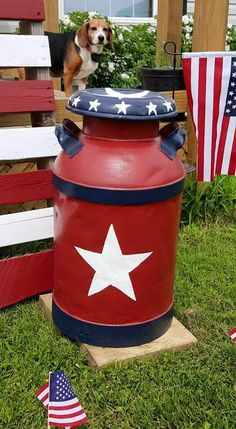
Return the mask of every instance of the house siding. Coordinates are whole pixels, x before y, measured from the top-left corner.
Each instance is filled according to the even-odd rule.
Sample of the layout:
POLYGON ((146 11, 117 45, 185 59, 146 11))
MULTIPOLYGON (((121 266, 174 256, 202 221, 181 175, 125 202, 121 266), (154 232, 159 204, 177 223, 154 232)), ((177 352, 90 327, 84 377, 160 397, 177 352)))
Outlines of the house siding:
MULTIPOLYGON (((229 0, 229 6, 228 23, 234 25, 236 25, 236 0, 229 0)), ((0 33, 10 33, 14 31, 18 23, 7 21, 0 21, 0 33)), ((188 0, 187 3, 187 12, 189 13, 193 13, 194 11, 194 6, 195 0, 188 0)), ((154 14, 156 11, 157 4, 156 0, 154 0, 154 4, 155 8, 154 9, 154 14)), ((144 21, 152 21, 151 19, 147 19, 144 21)), ((125 23, 121 22, 121 24, 127 24, 127 20, 125 23)), ((119 20, 116 21, 119 22, 119 20)), ((60 6, 60 1, 59 4, 60 6)))

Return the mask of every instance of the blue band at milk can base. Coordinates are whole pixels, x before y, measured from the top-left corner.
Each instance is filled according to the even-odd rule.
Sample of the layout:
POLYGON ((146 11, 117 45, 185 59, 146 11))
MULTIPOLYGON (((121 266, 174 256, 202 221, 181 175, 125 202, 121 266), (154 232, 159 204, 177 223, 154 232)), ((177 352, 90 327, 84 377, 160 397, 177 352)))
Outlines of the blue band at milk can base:
POLYGON ((52 310, 53 320, 55 324, 63 334, 78 342, 96 345, 101 347, 129 347, 144 344, 152 341, 164 334, 169 328, 171 324, 173 316, 173 306, 163 315, 156 319, 143 323, 131 325, 104 325, 86 322, 80 320, 71 316, 63 311, 56 303, 53 298, 52 305, 52 310))

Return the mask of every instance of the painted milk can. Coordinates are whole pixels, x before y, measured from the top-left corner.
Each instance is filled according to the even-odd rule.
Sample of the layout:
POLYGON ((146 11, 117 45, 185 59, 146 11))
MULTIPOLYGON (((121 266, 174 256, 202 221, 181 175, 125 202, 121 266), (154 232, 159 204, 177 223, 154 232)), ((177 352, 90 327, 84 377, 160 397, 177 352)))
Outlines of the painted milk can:
POLYGON ((173 121, 159 131, 159 122, 163 118, 171 118, 177 114, 174 101, 170 98, 151 91, 100 88, 86 90, 73 94, 68 101, 68 109, 77 114, 83 115, 83 131, 69 120, 64 120, 63 124, 56 127, 56 135, 63 149, 55 161, 53 168, 53 181, 56 191, 54 210, 55 250, 55 263, 53 305, 52 313, 54 322, 64 334, 77 341, 100 346, 115 347, 125 347, 143 344, 152 341, 165 333, 171 324, 174 298, 173 290, 175 271, 176 247, 185 172, 177 153, 184 141, 184 136, 173 121))

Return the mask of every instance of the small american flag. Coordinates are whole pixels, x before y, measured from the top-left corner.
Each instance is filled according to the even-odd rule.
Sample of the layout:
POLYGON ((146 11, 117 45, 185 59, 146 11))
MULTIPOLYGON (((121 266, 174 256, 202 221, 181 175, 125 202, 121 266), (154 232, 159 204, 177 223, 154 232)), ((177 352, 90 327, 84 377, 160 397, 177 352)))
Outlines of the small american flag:
POLYGON ((53 373, 50 373, 50 381, 46 383, 39 389, 35 393, 40 402, 48 409, 48 424, 51 426, 55 426, 69 429, 73 427, 77 427, 89 421, 80 403, 72 389, 68 380, 63 371, 57 371, 53 373))
POLYGON ((205 52, 201 53, 183 53, 183 69, 189 105, 196 131, 198 143, 198 163, 197 167, 199 181, 212 181, 217 174, 235 175, 236 165, 236 52, 205 52))
POLYGON ((236 329, 235 327, 232 331, 228 332, 228 335, 232 338, 230 339, 234 342, 236 342, 236 329))

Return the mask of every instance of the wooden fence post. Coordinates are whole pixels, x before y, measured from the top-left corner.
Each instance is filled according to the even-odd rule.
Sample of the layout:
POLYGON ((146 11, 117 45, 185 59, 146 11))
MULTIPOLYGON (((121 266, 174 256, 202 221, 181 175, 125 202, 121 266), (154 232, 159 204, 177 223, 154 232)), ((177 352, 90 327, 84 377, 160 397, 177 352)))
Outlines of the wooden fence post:
MULTIPOLYGON (((211 51, 224 51, 225 49, 228 16, 229 0, 209 0, 205 1, 201 0, 195 0, 194 22, 193 35, 192 51, 198 52, 211 51)), ((189 147, 188 156, 188 161, 192 163, 196 163, 196 155, 197 141, 191 117, 189 113, 187 123, 189 147)))
POLYGON ((46 31, 55 32, 59 32, 59 21, 58 4, 58 0, 44 0, 45 19, 44 24, 44 30, 46 31))
POLYGON ((228 16, 229 0, 209 0, 205 1, 199 0, 195 0, 194 24, 193 33, 193 40, 192 51, 224 51, 226 38, 228 16))
MULTIPOLYGON (((157 28, 157 56, 160 55, 160 52, 163 46, 163 43, 170 40, 176 43, 178 53, 180 51, 181 43, 182 22, 183 6, 183 0, 158 0, 157 28)), ((172 64, 173 60, 171 56, 169 56, 165 59, 167 64, 172 64)), ((157 58, 157 64, 158 62, 158 56, 157 58)))
MULTIPOLYGON (((44 0, 45 19, 44 24, 44 30, 46 31, 55 32, 59 32, 59 21, 58 4, 58 0, 44 0)), ((54 87, 55 90, 61 90, 61 79, 59 78, 52 78, 54 87)))

